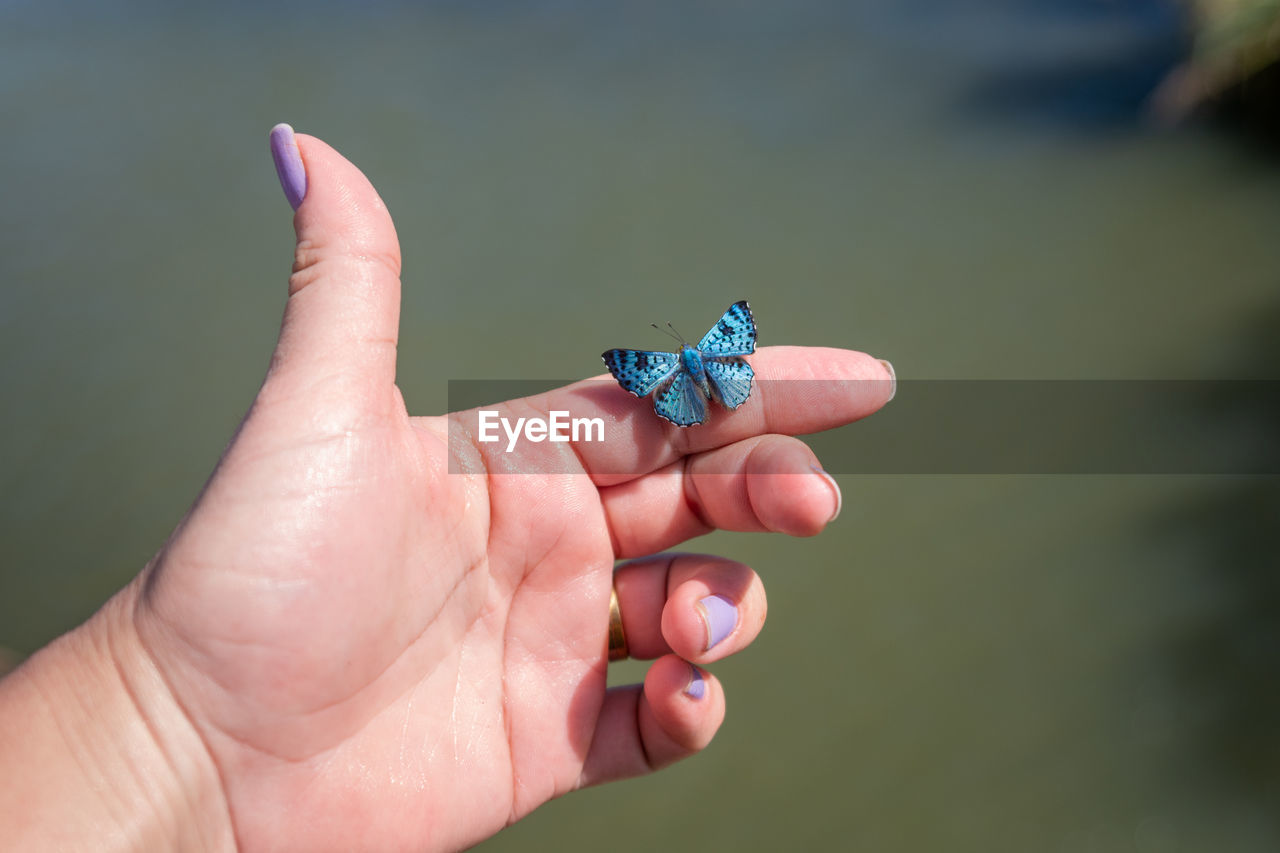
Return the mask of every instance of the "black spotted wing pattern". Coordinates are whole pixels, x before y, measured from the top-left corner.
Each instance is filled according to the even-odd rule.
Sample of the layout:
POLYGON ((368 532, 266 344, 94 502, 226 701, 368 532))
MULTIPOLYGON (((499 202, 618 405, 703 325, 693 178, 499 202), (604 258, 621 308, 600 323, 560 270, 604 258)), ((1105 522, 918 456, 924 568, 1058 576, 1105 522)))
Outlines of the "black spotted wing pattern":
POLYGON ((680 369, 680 359, 677 353, 650 351, 641 351, 625 349, 613 349, 603 353, 602 357, 610 372, 623 388, 636 396, 647 396, 675 371, 680 369))

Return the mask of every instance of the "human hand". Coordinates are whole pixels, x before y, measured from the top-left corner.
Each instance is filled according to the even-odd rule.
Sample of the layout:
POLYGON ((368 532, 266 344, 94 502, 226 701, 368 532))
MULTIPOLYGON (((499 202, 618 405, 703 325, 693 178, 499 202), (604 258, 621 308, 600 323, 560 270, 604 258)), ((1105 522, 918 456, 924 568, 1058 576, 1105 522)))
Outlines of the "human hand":
POLYGON ((654 417, 647 400, 584 383, 509 404, 524 415, 562 409, 607 419, 608 443, 525 447, 525 455, 470 441, 445 417, 410 417, 395 382, 400 256, 392 220, 361 172, 320 140, 297 136, 308 187, 295 216, 298 243, 279 342, 258 397, 191 512, 141 576, 96 618, 112 662, 175 779, 198 779, 208 826, 219 826, 243 849, 450 849, 478 842, 545 802, 578 787, 649 772, 704 748, 723 719, 725 697, 716 678, 699 667, 745 648, 764 624, 766 598, 758 576, 742 564, 700 555, 644 557, 715 528, 815 535, 839 510, 839 491, 806 446, 789 435, 831 428, 874 412, 892 395, 891 373, 865 354, 829 349, 761 348, 752 359, 759 379, 832 379, 818 398, 790 398, 787 383, 765 381, 741 409, 684 431, 654 417), (606 690, 605 634, 611 584, 616 584, 632 656, 655 659, 642 685, 606 690), (566 453, 552 474, 532 454, 566 453))

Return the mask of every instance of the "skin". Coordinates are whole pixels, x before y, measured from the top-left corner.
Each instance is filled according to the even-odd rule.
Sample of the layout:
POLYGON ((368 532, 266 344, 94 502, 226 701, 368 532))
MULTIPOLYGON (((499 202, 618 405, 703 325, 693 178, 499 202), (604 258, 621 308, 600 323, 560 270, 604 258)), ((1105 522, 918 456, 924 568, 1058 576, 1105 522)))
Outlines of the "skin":
POLYGON ((704 555, 649 555, 716 528, 816 535, 837 512, 838 490, 796 434, 834 427, 875 412, 892 394, 886 367, 866 354, 832 349, 765 347, 751 358, 758 377, 838 380, 792 392, 784 382, 765 382, 732 416, 715 408, 708 424, 683 431, 654 417, 649 403, 597 382, 506 404, 518 416, 559 410, 606 418, 607 443, 522 445, 525 456, 449 434, 449 419, 408 416, 395 381, 401 259, 392 220, 373 188, 357 169, 317 138, 298 136, 310 187, 294 219, 299 240, 279 342, 260 393, 201 495, 157 557, 88 622, 56 641, 0 682, 0 830, 10 849, 440 850, 474 844, 566 791, 658 770, 707 746, 724 717, 724 691, 707 671, 704 697, 687 695, 693 664, 707 664, 746 648, 764 624, 765 594, 758 576, 745 565, 704 555), (615 560, 633 558, 615 576, 632 656, 654 660, 643 684, 606 690, 605 631, 615 560), (714 592, 738 605, 738 625, 710 651, 698 601, 714 592))

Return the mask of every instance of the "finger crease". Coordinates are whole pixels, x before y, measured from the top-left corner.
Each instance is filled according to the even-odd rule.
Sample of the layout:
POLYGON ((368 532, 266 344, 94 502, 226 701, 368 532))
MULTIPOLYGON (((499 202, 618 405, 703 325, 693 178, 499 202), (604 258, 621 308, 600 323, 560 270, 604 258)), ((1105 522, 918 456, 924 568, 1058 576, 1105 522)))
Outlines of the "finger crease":
POLYGON ((682 485, 681 491, 686 505, 692 517, 707 530, 711 530, 715 527, 706 516, 704 504, 698 489, 697 482, 690 469, 690 464, 692 457, 687 456, 682 459, 682 469, 680 474, 682 485))
POLYGON ((645 700, 643 695, 643 691, 637 692, 637 699, 635 705, 635 713, 639 747, 643 763, 648 772, 652 773, 658 769, 650 755, 647 746, 642 721, 641 712, 642 704, 645 700))

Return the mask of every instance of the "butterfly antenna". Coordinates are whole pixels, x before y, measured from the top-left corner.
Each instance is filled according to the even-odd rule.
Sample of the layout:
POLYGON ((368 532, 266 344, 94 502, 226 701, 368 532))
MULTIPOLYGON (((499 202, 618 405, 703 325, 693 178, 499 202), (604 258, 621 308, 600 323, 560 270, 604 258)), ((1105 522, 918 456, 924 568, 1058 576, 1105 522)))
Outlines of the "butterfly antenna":
POLYGON ((671 333, 656 324, 651 323, 651 326, 664 334, 674 338, 679 342, 683 344, 685 343, 684 339, 680 337, 678 331, 677 333, 668 321, 668 326, 671 327, 671 333), (674 336, 672 332, 675 332, 674 336))

